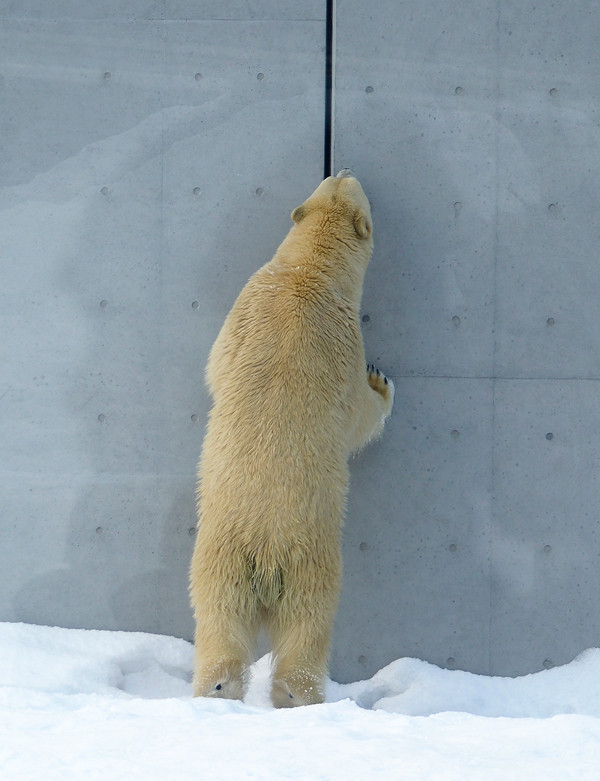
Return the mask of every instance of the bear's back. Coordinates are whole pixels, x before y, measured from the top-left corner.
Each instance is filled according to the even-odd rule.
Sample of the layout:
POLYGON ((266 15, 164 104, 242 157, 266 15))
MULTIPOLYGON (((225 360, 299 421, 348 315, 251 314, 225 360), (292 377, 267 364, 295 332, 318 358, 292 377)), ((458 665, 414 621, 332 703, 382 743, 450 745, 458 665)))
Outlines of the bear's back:
POLYGON ((272 273, 269 264, 254 275, 239 296, 223 328, 225 339, 216 342, 217 355, 211 355, 212 371, 220 371, 208 425, 200 471, 204 509, 210 512, 209 505, 222 514, 222 508, 233 502, 240 514, 260 516, 265 529, 278 522, 278 515, 296 513, 306 519, 321 514, 339 516, 346 492, 348 451, 345 442, 350 415, 349 396, 359 334, 358 315, 330 284, 301 268, 272 273))
POLYGON ((360 341, 358 314, 336 289, 334 283, 320 272, 304 267, 274 270, 268 265, 253 276, 238 298, 224 327, 225 338, 219 348, 221 355, 212 357, 220 364, 219 388, 214 400, 217 406, 230 403, 237 408, 267 412, 276 410, 282 418, 294 418, 312 410, 312 417, 343 407, 360 341))

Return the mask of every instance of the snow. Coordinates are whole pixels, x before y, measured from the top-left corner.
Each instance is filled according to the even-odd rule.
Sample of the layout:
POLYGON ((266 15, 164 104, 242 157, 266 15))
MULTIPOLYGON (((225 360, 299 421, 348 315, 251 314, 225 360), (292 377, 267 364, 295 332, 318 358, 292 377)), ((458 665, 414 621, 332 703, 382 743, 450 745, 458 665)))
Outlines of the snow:
POLYGON ((207 781, 254 779, 273 781, 282 779, 331 780, 486 781, 600 779, 600 649, 589 649, 570 664, 515 679, 479 676, 459 671, 447 671, 416 659, 399 659, 377 673, 372 679, 345 685, 329 682, 326 704, 282 711, 274 710, 268 701, 269 656, 254 664, 251 687, 245 702, 191 698, 192 645, 177 638, 136 633, 74 630, 0 622, 0 777, 3 781, 92 779, 201 779, 207 781))

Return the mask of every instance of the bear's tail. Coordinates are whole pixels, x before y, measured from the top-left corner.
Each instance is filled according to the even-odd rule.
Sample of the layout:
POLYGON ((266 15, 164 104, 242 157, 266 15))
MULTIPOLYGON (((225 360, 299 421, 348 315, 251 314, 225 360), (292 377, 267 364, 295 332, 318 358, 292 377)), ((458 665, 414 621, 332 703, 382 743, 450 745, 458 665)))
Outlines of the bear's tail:
POLYGON ((283 590, 283 582, 281 570, 275 566, 266 567, 259 565, 255 559, 250 560, 250 581, 252 589, 260 603, 266 608, 272 607, 280 598, 283 590))

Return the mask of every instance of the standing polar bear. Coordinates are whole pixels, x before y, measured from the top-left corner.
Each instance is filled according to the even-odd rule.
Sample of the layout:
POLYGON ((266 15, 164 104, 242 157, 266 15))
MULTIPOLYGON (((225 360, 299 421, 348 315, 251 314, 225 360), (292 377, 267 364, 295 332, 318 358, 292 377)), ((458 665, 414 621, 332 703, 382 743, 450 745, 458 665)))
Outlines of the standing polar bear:
POLYGON ((379 434, 393 406, 394 384, 374 367, 366 366, 359 316, 363 279, 372 251, 372 227, 369 203, 357 179, 346 168, 336 177, 328 177, 292 215, 294 225, 272 259, 251 277, 232 308, 212 348, 205 374, 213 400, 199 467, 198 498, 199 524, 191 567, 190 593, 196 621, 194 695, 243 698, 250 659, 260 626, 265 626, 273 646, 272 702, 278 707, 322 703, 330 640, 341 580, 340 536, 349 477, 348 456, 379 434))

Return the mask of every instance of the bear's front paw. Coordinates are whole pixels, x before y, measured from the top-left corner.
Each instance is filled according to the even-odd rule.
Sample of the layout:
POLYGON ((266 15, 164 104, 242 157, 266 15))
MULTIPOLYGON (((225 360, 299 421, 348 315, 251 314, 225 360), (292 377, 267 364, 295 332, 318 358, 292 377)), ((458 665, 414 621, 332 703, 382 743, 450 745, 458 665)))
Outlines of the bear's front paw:
POLYGON ((372 364, 367 364, 367 379, 371 388, 379 393, 386 398, 393 396, 394 388, 393 382, 382 372, 372 364))
POLYGON ((392 380, 389 378, 373 365, 367 364, 367 378, 369 386, 383 398, 384 402, 384 410, 383 419, 387 418, 391 413, 394 400, 394 395, 395 389, 392 380))

